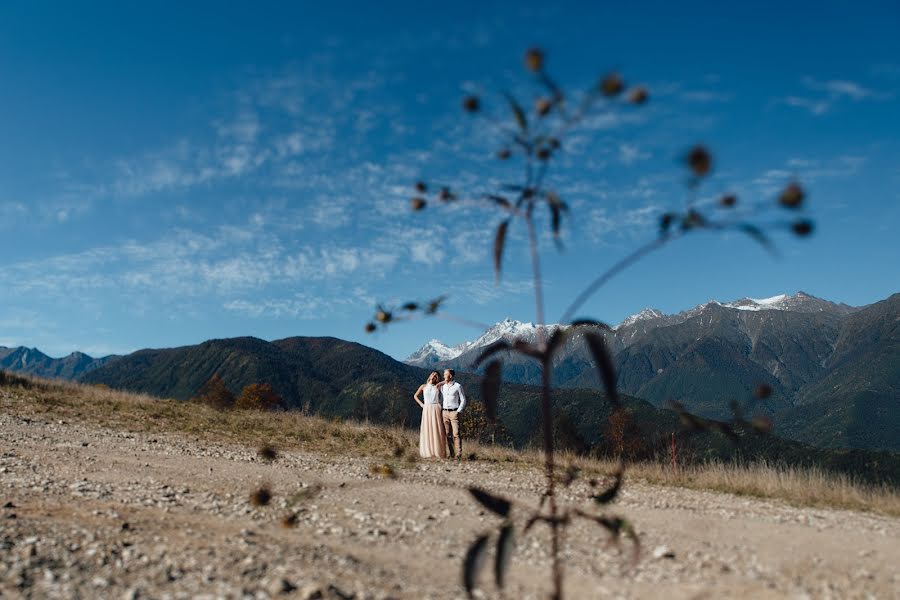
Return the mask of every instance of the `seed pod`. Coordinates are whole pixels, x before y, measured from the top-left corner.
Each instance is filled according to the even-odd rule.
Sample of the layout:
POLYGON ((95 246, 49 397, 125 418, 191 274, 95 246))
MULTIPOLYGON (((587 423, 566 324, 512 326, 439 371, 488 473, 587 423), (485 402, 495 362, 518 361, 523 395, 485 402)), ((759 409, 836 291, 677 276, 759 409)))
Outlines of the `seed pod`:
POLYGON ((525 64, 527 69, 533 72, 538 72, 543 68, 544 56, 543 51, 538 48, 531 48, 526 52, 525 59, 525 64))
POLYGON ((769 384, 763 383, 759 383, 756 387, 754 391, 754 396, 758 399, 762 400, 766 399, 770 397, 772 393, 772 388, 769 384))
POLYGON ((782 191, 779 197, 779 202, 782 207, 793 209, 799 208, 802 204, 805 195, 804 191, 798 183, 792 182, 782 191))
POLYGON ((706 148, 698 144, 688 152, 687 161, 689 167, 697 176, 701 177, 707 175, 710 171, 712 167, 712 156, 706 148))
POLYGON ((629 102, 636 105, 640 105, 645 103, 648 100, 649 96, 648 92, 646 88, 642 86, 639 86, 634 88, 629 92, 628 99, 629 102))
POLYGON ((549 113, 552 107, 552 103, 548 99, 544 98, 538 98, 535 102, 535 110, 538 115, 542 117, 549 113))
POLYGON ((385 324, 392 320, 392 315, 390 312, 383 310, 378 310, 374 318, 379 322, 385 324))
POLYGON ((795 222, 790 226, 795 235, 800 237, 804 237, 809 235, 813 232, 814 226, 812 221, 804 219, 795 222))
POLYGON ((610 73, 603 78, 599 84, 599 88, 602 94, 607 97, 614 97, 620 94, 624 89, 624 83, 621 77, 616 73, 610 73))
POLYGON ((477 96, 467 96, 463 101, 463 107, 466 112, 474 113, 478 111, 480 107, 480 102, 477 96))
POLYGON ((415 197, 410 200, 411 207, 414 211, 418 211, 424 209, 427 203, 423 198, 419 197, 415 197))
POLYGON ((544 161, 548 160, 551 156, 551 150, 546 147, 540 147, 536 153, 536 157, 540 160, 544 161))
POLYGON ((737 199, 736 195, 732 194, 728 194, 719 199, 719 204, 723 207, 730 208, 736 205, 737 199))
POLYGON ((372 333, 376 331, 377 327, 374 323, 370 322, 366 324, 365 329, 366 333, 372 333))
POLYGON ((497 158, 501 160, 507 160, 511 155, 511 151, 507 148, 501 148, 497 153, 497 158))
POLYGON ((416 191, 420 193, 424 193, 427 191, 427 187, 426 183, 422 181, 418 181, 415 185, 415 187, 416 191))

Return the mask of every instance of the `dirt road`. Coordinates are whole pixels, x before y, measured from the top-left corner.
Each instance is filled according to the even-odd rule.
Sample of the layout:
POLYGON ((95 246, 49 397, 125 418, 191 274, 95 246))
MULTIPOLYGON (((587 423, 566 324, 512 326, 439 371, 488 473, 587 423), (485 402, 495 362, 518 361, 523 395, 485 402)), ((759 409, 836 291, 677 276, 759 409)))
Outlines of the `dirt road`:
MULTIPOLYGON (((186 436, 123 433, 86 425, 5 415, 0 415, 0 483, 0 597, 138 598, 142 597, 463 598, 460 576, 462 554, 478 533, 497 527, 498 520, 470 500, 465 488, 472 483, 517 499, 536 500, 540 477, 534 470, 475 461, 399 463, 397 480, 371 474, 373 459, 285 453, 272 463, 261 461, 254 448, 204 443, 186 436), (273 500, 266 506, 252 507, 248 495, 262 484, 270 485, 273 500), (283 527, 281 519, 296 513, 295 527, 283 527)), ((630 481, 613 510, 634 522, 644 550, 636 567, 630 567, 626 551, 608 547, 605 531, 589 523, 577 523, 567 533, 565 585, 567 598, 900 598, 900 519, 843 511, 800 508, 724 494, 658 487, 630 481)), ((544 598, 548 589, 547 530, 539 527, 518 543, 508 580, 508 598, 544 598)), ((580 482, 564 492, 563 500, 589 509, 587 483, 580 482)), ((488 567, 480 579, 482 597, 497 597, 488 567)))

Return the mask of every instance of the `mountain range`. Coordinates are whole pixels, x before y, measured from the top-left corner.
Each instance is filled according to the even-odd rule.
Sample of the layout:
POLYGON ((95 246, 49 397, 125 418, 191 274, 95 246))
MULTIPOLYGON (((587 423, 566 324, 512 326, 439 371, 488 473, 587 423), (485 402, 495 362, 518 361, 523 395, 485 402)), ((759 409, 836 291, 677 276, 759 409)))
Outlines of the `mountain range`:
MULTIPOLYGON (((768 298, 706 303, 673 315, 647 308, 602 332, 614 354, 620 390, 629 398, 630 406, 661 431, 675 424, 668 403, 676 400, 693 412, 714 419, 731 418, 733 401, 747 414, 765 413, 772 419, 777 435, 820 447, 899 451, 900 443, 900 293, 868 306, 850 307, 799 293, 768 298), (766 400, 755 399, 754 392, 763 383, 772 392, 766 400)), ((539 334, 535 324, 506 319, 471 341, 451 347, 432 340, 402 363, 368 347, 332 338, 289 338, 272 342, 248 337, 207 341, 190 347, 142 350, 124 357, 110 356, 95 359, 78 352, 57 360, 31 348, 0 348, 0 368, 47 377, 64 378, 181 399, 190 399, 213 374, 219 374, 235 394, 249 383, 271 383, 288 408, 338 417, 414 426, 417 416, 409 397, 431 368, 457 368, 461 380, 478 389, 474 361, 483 348, 502 338, 536 341, 539 334)), ((587 448, 599 443, 607 406, 597 391, 600 381, 578 329, 555 355, 553 376, 563 420, 577 417, 571 423, 587 448)), ((531 441, 539 414, 538 369, 533 360, 516 355, 504 356, 502 407, 512 439, 520 445, 531 441)), ((548 325, 546 333, 563 326, 548 325)))
POLYGON ((120 357, 111 355, 99 358, 94 358, 81 352, 74 352, 62 358, 52 358, 35 348, 18 347, 10 348, 0 346, 0 369, 23 373, 40 377, 73 380, 120 357))
MULTIPOLYGON (((900 450, 900 293, 866 307, 849 307, 800 292, 761 299, 745 298, 731 302, 711 301, 671 316, 649 307, 603 332, 616 361, 619 389, 662 408, 675 400, 696 414, 719 420, 730 417, 733 401, 746 410, 770 414, 780 435, 822 446, 900 450), (753 396, 761 384, 772 392, 763 402, 753 396)), ((539 337, 537 325, 505 319, 474 340, 450 347, 438 341, 428 342, 405 362, 434 369, 450 368, 473 372, 476 358, 486 346, 501 338, 534 341, 539 337)), ((553 383, 562 387, 597 388, 600 384, 589 352, 577 332, 554 357, 553 383)), ((503 378, 508 381, 536 385, 540 380, 540 369, 532 359, 507 352, 499 355, 504 361, 503 378)), ((561 325, 547 325, 546 335, 561 325)))
MULTIPOLYGON (((250 383, 270 383, 288 408, 328 417, 416 427, 421 413, 410 397, 429 371, 408 365, 364 345, 328 337, 296 337, 272 341, 245 337, 213 340, 192 346, 143 350, 110 361, 80 376, 80 382, 186 400, 197 394, 205 382, 216 373, 234 394, 250 383)), ((756 459, 832 470, 873 482, 888 482, 900 485, 900 454, 862 450, 828 450, 739 428, 740 444, 735 445, 719 432, 693 432, 681 430, 678 414, 625 394, 621 396, 627 411, 632 417, 627 434, 629 455, 639 457, 666 456, 671 434, 678 432, 679 457, 686 461, 706 460, 737 461, 756 459)), ((578 452, 606 453, 614 449, 614 435, 610 433, 612 405, 600 390, 560 388, 553 391, 553 429, 558 448, 578 452)), ((542 426, 541 396, 539 387, 505 382, 498 400, 498 413, 506 438, 519 447, 540 446, 542 426)), ((470 417, 482 406, 479 376, 474 374, 460 373, 458 379, 463 382, 473 408, 466 411, 470 417)))

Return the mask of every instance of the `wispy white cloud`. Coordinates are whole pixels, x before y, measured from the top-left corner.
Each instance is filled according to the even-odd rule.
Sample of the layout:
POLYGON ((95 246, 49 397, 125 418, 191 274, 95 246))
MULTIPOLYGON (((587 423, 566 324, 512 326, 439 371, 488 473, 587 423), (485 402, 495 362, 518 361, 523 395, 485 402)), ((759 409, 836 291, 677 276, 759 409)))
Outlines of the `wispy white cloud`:
POLYGON ((299 293, 289 298, 266 298, 249 300, 245 299, 230 300, 223 304, 223 308, 229 311, 256 318, 263 317, 276 318, 287 317, 294 318, 317 319, 330 312, 335 311, 340 302, 336 303, 333 299, 325 299, 307 294, 299 293))
POLYGON ((801 83, 810 93, 804 94, 792 94, 774 102, 805 110, 814 116, 822 116, 831 111, 835 105, 845 100, 857 102, 865 100, 874 101, 883 101, 891 98, 892 94, 886 92, 875 90, 855 81, 842 79, 820 80, 810 77, 804 77, 801 83))
POLYGON ((619 237, 632 237, 646 233, 657 226, 659 217, 663 211, 662 207, 656 204, 648 204, 648 205, 630 209, 613 211, 603 207, 596 207, 590 210, 583 225, 584 233, 595 242, 608 242, 612 235, 619 237))
POLYGON ((768 169, 751 178, 747 187, 752 196, 758 196, 764 198, 771 198, 780 192, 789 182, 796 180, 807 186, 822 180, 856 177, 864 167, 867 161, 866 157, 854 154, 846 154, 835 157, 827 158, 816 158, 797 156, 788 159, 783 166, 768 169))
POLYGON ((685 101, 690 102, 707 104, 714 103, 724 103, 729 102, 734 99, 734 94, 712 90, 685 90, 680 93, 680 98, 685 101))
POLYGON ((635 163, 649 159, 652 155, 650 153, 642 150, 636 144, 628 143, 622 143, 619 147, 619 158, 622 163, 626 165, 631 165, 635 163))
POLYGON ((159 306, 189 298, 228 297, 252 291, 263 293, 270 286, 300 287, 327 280, 338 289, 382 280, 392 271, 398 260, 400 253, 367 244, 343 245, 327 241, 318 244, 304 243, 292 248, 270 231, 248 225, 244 227, 221 227, 211 234, 181 231, 150 242, 127 241, 115 246, 102 246, 76 253, 8 265, 0 274, 2 294, 17 297, 30 294, 58 300, 74 297, 95 297, 104 290, 122 298, 140 298, 150 292, 159 306))
POLYGON ((503 280, 498 283, 492 280, 480 279, 469 279, 467 280, 457 280, 445 290, 450 296, 451 301, 458 306, 461 300, 468 300, 479 305, 486 305, 505 297, 525 295, 533 291, 533 283, 528 280, 503 280))

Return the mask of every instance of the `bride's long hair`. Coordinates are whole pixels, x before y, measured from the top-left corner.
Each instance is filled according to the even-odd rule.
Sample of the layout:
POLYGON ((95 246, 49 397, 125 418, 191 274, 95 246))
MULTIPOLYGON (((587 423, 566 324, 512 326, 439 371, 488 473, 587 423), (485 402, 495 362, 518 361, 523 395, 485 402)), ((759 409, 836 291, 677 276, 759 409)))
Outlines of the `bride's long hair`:
POLYGON ((432 371, 430 375, 428 376, 426 380, 426 384, 429 384, 434 385, 438 382, 440 381, 440 376, 438 372, 436 371, 432 371), (432 382, 433 379, 437 381, 432 382))

